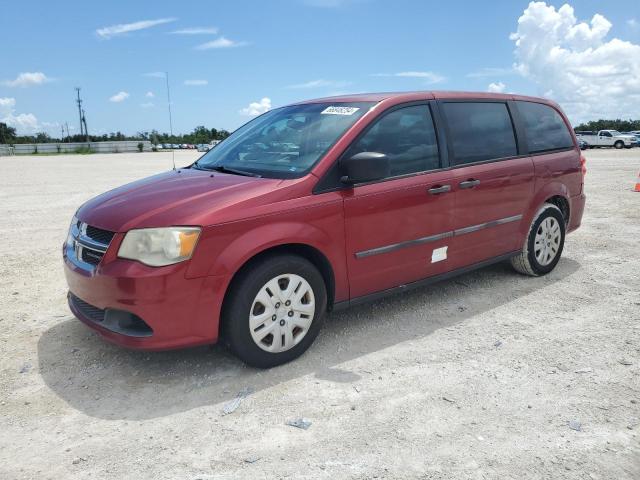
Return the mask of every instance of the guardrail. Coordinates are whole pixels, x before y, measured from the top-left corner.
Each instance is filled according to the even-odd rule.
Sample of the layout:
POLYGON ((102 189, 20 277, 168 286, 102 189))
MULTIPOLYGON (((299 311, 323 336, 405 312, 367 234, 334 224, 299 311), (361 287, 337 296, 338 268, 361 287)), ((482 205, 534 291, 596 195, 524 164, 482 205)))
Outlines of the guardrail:
POLYGON ((105 142, 85 142, 63 143, 48 143, 30 144, 0 145, 0 155, 28 154, 45 153, 74 153, 80 151, 90 151, 96 153, 114 153, 135 152, 139 151, 138 145, 142 143, 144 152, 152 151, 152 146, 150 141, 107 141, 105 142))

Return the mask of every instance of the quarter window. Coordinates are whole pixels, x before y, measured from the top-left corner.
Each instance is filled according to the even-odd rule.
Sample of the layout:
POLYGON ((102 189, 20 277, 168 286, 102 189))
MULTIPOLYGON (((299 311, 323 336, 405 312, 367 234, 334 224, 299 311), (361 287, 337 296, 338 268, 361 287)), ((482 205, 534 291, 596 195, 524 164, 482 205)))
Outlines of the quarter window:
POLYGON ((380 119, 376 120, 370 129, 348 149, 346 155, 351 156, 365 151, 384 153, 390 160, 391 177, 436 169, 440 166, 436 135, 431 114, 428 105, 416 105, 398 109, 383 115, 380 119))
POLYGON ((446 102, 442 105, 445 115, 452 147, 455 164, 463 164, 515 156, 517 155, 516 141, 512 123, 506 104, 491 102, 446 102))
POLYGON ((552 150, 570 148, 574 146, 572 137, 564 121, 558 112, 553 108, 547 105, 537 103, 521 101, 516 101, 520 113, 524 124, 525 132, 530 153, 542 152, 552 150))

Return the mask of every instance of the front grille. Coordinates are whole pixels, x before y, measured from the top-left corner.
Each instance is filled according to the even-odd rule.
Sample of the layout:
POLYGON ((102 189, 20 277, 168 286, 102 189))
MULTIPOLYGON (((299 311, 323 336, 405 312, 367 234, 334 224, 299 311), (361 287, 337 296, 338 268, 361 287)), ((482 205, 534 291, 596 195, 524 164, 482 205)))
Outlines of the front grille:
POLYGON ((98 265, 104 254, 101 252, 84 248, 83 247, 81 254, 81 261, 94 265, 98 265))
POLYGON ((69 300, 78 311, 81 315, 95 322, 103 322, 105 317, 105 311, 87 303, 70 293, 69 294, 69 300))
POLYGON ((86 235, 93 240, 102 244, 109 245, 115 233, 95 227, 87 225, 86 230, 86 235))
POLYGON ((78 222, 70 227, 70 237, 71 241, 67 243, 68 247, 67 254, 70 258, 75 259, 81 268, 87 269, 91 269, 99 264, 108 248, 109 245, 116 233, 92 226, 78 220, 78 222))

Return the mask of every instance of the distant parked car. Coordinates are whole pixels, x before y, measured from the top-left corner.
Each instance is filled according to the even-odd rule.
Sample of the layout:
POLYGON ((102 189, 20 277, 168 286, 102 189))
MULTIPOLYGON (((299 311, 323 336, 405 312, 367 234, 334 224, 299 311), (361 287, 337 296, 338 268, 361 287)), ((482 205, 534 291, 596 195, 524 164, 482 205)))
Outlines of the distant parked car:
POLYGON ((636 138, 636 142, 634 146, 640 146, 640 131, 632 131, 628 132, 622 132, 623 135, 628 135, 632 136, 636 138))
POLYGON ((162 150, 164 148, 162 144, 158 144, 153 146, 156 148, 154 149, 158 150, 162 150))
POLYGON ((589 146, 587 142, 581 139, 578 139, 579 146, 581 150, 585 150, 589 148, 589 146))
POLYGON ((613 147, 617 149, 630 148, 637 145, 638 142, 636 137, 632 135, 625 135, 615 130, 601 130, 596 133, 592 131, 577 131, 576 135, 579 140, 586 141, 590 148, 609 147, 613 147))
POLYGON ((209 151, 210 147, 208 144, 198 144, 197 147, 197 151, 200 152, 205 152, 209 151))

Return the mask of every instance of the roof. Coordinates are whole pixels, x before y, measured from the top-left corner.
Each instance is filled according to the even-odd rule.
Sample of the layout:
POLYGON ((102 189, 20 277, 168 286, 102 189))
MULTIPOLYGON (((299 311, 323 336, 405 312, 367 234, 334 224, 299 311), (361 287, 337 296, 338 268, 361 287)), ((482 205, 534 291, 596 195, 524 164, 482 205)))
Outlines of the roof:
POLYGON ((391 99, 391 103, 398 103, 430 99, 462 99, 466 98, 473 99, 519 100, 526 100, 552 104, 555 103, 545 98, 524 96, 515 94, 507 94, 483 92, 447 91, 411 91, 407 92, 398 92, 364 93, 327 97, 307 100, 293 103, 294 104, 324 103, 380 102, 391 99))

